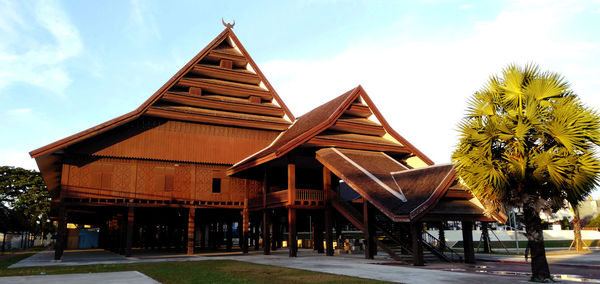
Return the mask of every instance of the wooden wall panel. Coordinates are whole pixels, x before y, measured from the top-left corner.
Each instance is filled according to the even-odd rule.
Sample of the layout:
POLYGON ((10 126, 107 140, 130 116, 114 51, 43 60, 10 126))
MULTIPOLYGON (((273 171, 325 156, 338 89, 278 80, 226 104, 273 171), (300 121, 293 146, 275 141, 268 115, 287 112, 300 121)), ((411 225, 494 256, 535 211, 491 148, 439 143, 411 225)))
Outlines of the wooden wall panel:
POLYGON ((135 198, 136 178, 136 165, 135 161, 126 161, 115 159, 111 159, 112 163, 113 161, 112 188, 109 190, 116 192, 117 195, 127 198, 135 198))
POLYGON ((220 205, 232 205, 228 202, 243 202, 247 191, 257 194, 261 189, 261 182, 227 177, 225 171, 228 166, 185 163, 109 158, 102 158, 74 161, 70 164, 65 163, 65 167, 69 170, 64 170, 68 175, 63 186, 64 197, 77 198, 164 200, 185 201, 207 201, 216 202, 220 205), (212 182, 214 178, 219 178, 221 182, 220 192, 213 193, 212 182))
POLYGON ((179 165, 174 167, 174 187, 173 198, 178 199, 192 200, 195 198, 195 194, 193 186, 195 183, 193 178, 195 170, 194 165, 188 164, 177 164, 179 165))
POLYGON ((280 132, 263 130, 212 125, 178 121, 170 121, 154 118, 142 118, 88 140, 85 144, 73 146, 69 151, 73 153, 109 157, 134 158, 216 164, 227 164, 231 165, 269 145, 280 132))

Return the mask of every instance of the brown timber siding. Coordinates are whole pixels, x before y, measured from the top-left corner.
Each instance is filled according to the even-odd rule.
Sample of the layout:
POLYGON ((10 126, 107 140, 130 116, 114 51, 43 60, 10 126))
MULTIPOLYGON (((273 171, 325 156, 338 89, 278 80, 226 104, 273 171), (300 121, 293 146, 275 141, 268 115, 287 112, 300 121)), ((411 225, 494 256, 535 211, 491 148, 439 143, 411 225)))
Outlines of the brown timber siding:
POLYGON ((201 124, 179 121, 169 121, 161 119, 143 118, 88 140, 85 144, 72 146, 69 152, 73 153, 107 157, 138 158, 156 160, 224 164, 233 164, 244 158, 269 145, 280 132, 272 131, 201 124))
POLYGON ((72 157, 70 164, 64 163, 63 172, 68 172, 69 176, 62 185, 63 189, 61 193, 63 198, 124 198, 150 200, 178 200, 187 201, 200 200, 218 202, 243 202, 246 188, 252 192, 258 192, 261 187, 260 182, 229 177, 223 173, 227 166, 140 160, 108 158, 97 159, 81 157, 72 157), (221 178, 221 193, 212 193, 212 181, 213 177, 221 178), (110 184, 102 183, 102 176, 108 168, 112 168, 110 175, 110 184))

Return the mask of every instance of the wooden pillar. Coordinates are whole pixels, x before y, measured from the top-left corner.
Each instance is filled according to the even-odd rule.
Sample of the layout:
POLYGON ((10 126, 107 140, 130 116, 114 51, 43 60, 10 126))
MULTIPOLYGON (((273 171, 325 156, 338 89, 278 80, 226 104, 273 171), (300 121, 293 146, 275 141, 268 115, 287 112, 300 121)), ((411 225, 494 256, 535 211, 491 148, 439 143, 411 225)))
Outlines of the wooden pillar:
POLYGON ((259 250, 260 246, 260 223, 256 217, 255 215, 255 219, 256 221, 254 225, 253 223, 254 231, 254 235, 253 233, 254 239, 254 248, 257 252, 259 250))
POLYGON ((315 223, 314 230, 314 249, 319 253, 324 253, 323 240, 323 222, 317 217, 318 218, 314 218, 314 225, 315 223))
POLYGON ((333 220, 332 216, 333 214, 331 206, 331 195, 332 191, 331 178, 331 172, 325 167, 323 167, 323 185, 325 200, 325 211, 324 222, 325 230, 326 252, 327 256, 334 256, 333 239, 333 220))
POLYGON ((413 265, 418 266, 423 266, 424 264, 423 250, 422 241, 422 235, 423 227, 421 222, 413 222, 410 224, 411 230, 412 247, 413 255, 413 265))
POLYGON ((118 250, 119 254, 124 255, 126 254, 126 248, 127 228, 127 222, 128 214, 125 214, 121 213, 120 215, 119 213, 118 224, 119 229, 118 238, 118 245, 119 249, 118 250))
POLYGON ((58 221, 57 236, 57 240, 55 246, 55 253, 54 260, 61 260, 64 250, 66 242, 67 232, 66 213, 66 209, 64 206, 60 206, 58 210, 58 221))
POLYGON ((288 163, 288 168, 287 166, 288 172, 288 205, 292 207, 295 203, 296 191, 296 185, 295 168, 295 164, 291 163, 288 163))
POLYGON ((193 207, 189 209, 188 216, 188 220, 187 241, 187 254, 189 255, 193 255, 194 253, 195 241, 195 210, 197 210, 193 207))
POLYGON ((249 211, 247 207, 248 200, 246 197, 245 202, 245 206, 241 213, 242 215, 242 231, 240 237, 241 237, 240 244, 243 253, 248 253, 248 237, 249 237, 248 233, 250 229, 249 228, 249 211))
POLYGON ((481 238, 483 239, 483 252, 486 253, 491 253, 492 251, 490 242, 489 231, 489 222, 481 222, 482 234, 481 238))
POLYGON ((201 222, 199 226, 200 236, 200 241, 199 239, 200 244, 200 248, 203 249, 205 248, 206 238, 206 224, 205 224, 201 222))
POLYGON ((463 239, 464 255, 464 259, 465 263, 475 263, 475 257, 473 243, 472 232, 473 222, 469 221, 462 221, 462 231, 463 239))
POLYGON ((268 209, 264 209, 266 210, 263 210, 263 224, 262 228, 263 238, 263 246, 264 254, 269 256, 271 247, 270 232, 270 214, 268 209))
POLYGON ((134 218, 134 207, 129 207, 128 210, 126 226, 126 236, 125 255, 126 257, 130 257, 131 255, 132 241, 133 236, 134 218))
POLYGON ((375 233, 374 227, 373 221, 374 223, 374 219, 373 210, 369 207, 372 207, 366 199, 363 199, 363 222, 364 226, 365 246, 366 244, 365 251, 365 259, 373 259, 376 252, 375 233))
POLYGON ((230 252, 231 250, 232 252, 233 244, 233 222, 230 217, 228 217, 227 224, 226 243, 226 251, 230 252))
POLYGON ((289 226, 288 235, 288 241, 289 257, 296 257, 297 255, 297 242, 296 221, 296 209, 294 208, 289 208, 288 211, 288 222, 289 226))
POLYGON ((445 230, 444 226, 445 222, 443 221, 442 221, 438 223, 438 231, 439 247, 440 251, 444 251, 446 247, 445 230))
POLYGON ((278 244, 280 237, 280 229, 278 217, 276 213, 276 211, 274 211, 272 216, 271 216, 272 236, 273 236, 271 240, 271 249, 272 251, 276 251, 278 246, 278 244))

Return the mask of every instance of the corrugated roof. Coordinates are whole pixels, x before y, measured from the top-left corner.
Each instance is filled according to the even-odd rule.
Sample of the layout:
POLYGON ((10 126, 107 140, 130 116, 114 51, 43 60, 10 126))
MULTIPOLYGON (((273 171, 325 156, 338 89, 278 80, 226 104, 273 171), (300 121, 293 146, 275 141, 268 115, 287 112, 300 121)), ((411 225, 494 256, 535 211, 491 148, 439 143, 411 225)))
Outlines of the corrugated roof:
MULTIPOLYGON (((236 164, 227 171, 228 175, 232 175, 284 155, 312 138, 317 137, 324 139, 337 137, 344 141, 349 141, 361 143, 369 143, 406 148, 411 153, 419 157, 426 163, 433 164, 433 162, 415 147, 394 131, 385 120, 374 105, 362 87, 360 85, 355 88, 314 109, 300 117, 269 146, 236 164), (397 142, 392 141, 379 137, 375 136, 350 134, 345 133, 333 134, 325 131, 333 126, 336 122, 347 110, 356 105, 355 101, 361 97, 368 107, 383 127, 397 142), (324 137, 316 136, 320 134, 324 137)), ((373 123, 368 123, 368 125, 373 125, 373 123)))
POLYGON ((455 179, 455 176, 452 165, 442 165, 416 169, 410 169, 382 152, 329 148, 317 150, 316 156, 317 160, 343 180, 351 187, 391 219, 397 221, 411 221, 419 218, 436 205, 455 179))

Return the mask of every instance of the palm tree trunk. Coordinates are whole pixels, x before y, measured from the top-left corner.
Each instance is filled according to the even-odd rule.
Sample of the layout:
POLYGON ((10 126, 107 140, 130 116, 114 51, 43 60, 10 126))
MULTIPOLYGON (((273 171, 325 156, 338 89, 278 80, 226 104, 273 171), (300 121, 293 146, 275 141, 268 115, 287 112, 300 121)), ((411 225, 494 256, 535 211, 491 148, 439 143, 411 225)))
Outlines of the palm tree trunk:
POLYGON ((543 234, 543 229, 539 212, 527 205, 524 208, 524 218, 526 229, 526 233, 528 240, 528 246, 530 247, 531 259, 531 266, 532 274, 531 281, 542 282, 551 279, 548 263, 546 258, 543 234))
POLYGON ((574 235, 574 242, 575 248, 577 252, 581 252, 583 249, 582 237, 581 232, 581 222, 580 222, 578 209, 575 208, 573 209, 574 213, 573 225, 574 235))

